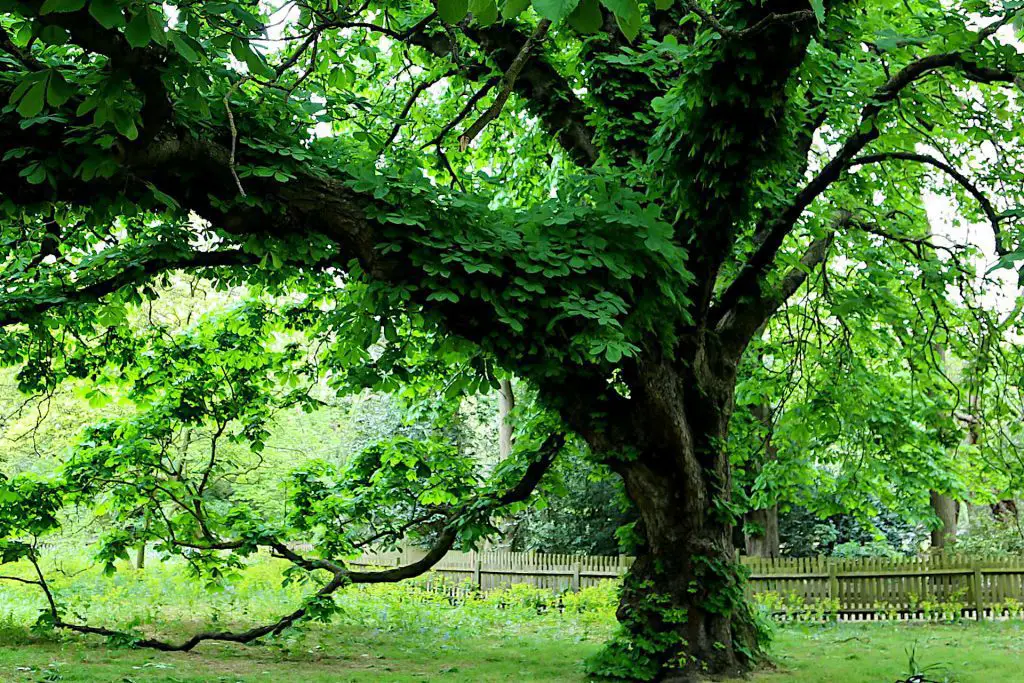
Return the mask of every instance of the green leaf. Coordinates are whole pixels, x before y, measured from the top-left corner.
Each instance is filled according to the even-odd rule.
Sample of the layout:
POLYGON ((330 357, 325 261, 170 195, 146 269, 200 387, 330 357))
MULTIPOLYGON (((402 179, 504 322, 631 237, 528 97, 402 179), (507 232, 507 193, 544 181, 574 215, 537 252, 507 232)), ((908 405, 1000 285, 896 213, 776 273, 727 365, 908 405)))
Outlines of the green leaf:
POLYGON ((43 78, 35 82, 27 91, 21 99, 16 111, 22 116, 28 118, 38 115, 44 107, 47 88, 47 79, 43 78))
POLYGON ((61 13, 74 12, 80 10, 85 6, 86 0, 46 0, 38 11, 42 15, 53 13, 61 13))
POLYGON ((482 26, 488 26, 494 23, 498 17, 498 9, 495 0, 470 0, 469 8, 476 23, 482 26))
POLYGON ((46 25, 40 30, 39 35, 41 40, 48 44, 55 45, 62 45, 67 43, 70 37, 68 32, 62 27, 54 25, 46 25))
POLYGON ((825 10, 823 2, 825 0, 810 0, 810 4, 814 12, 816 18, 819 24, 824 23, 825 15, 825 10))
POLYGON ((656 9, 661 10, 666 10, 670 8, 674 4, 674 0, 655 0, 655 5, 656 9))
POLYGON ((469 0, 438 0, 437 9, 439 17, 446 23, 451 24, 455 24, 459 22, 468 14, 469 8, 469 0))
POLYGON ((584 34, 599 32, 603 24, 603 17, 598 0, 582 0, 576 8, 568 17, 568 23, 577 31, 584 34))
POLYGON ((129 140, 135 140, 138 136, 138 130, 134 118, 122 110, 117 110, 114 115, 114 121, 115 127, 119 133, 129 140))
POLYGON ((266 78, 272 78, 277 74, 274 70, 268 66, 261 56, 256 53, 248 44, 237 38, 233 38, 231 42, 231 50, 233 55, 240 61, 244 62, 251 73, 266 78))
POLYGON ((124 25, 124 16, 122 10, 115 0, 92 0, 89 6, 89 13, 99 24, 108 29, 117 28, 124 25))
POLYGON ((502 17, 507 20, 516 18, 531 5, 531 0, 504 0, 501 10, 502 17))
POLYGON ((625 37, 630 41, 634 40, 639 34, 642 24, 642 17, 638 14, 634 16, 630 15, 622 16, 616 15, 616 20, 619 27, 625 37))
POLYGON ((170 42, 178 53, 185 59, 190 62, 195 63, 200 61, 200 55, 202 48, 197 42, 186 34, 180 31, 170 31, 170 42))
POLYGON ((125 32, 125 37, 131 46, 137 48, 145 47, 151 41, 150 28, 147 12, 141 12, 133 17, 129 23, 125 32))
POLYGON ((167 42, 164 17, 161 11, 156 10, 149 8, 146 13, 150 29, 150 34, 155 43, 161 46, 166 46, 167 42))
POLYGON ((557 23, 569 16, 578 5, 581 0, 533 0, 533 5, 538 14, 548 19, 553 23, 557 23))
POLYGON ((65 103, 74 94, 74 90, 67 82, 61 73, 55 70, 50 73, 46 95, 46 100, 49 105, 53 107, 59 107, 65 103))
POLYGON ((601 3, 613 13, 616 19, 618 25, 623 34, 631 41, 636 38, 640 31, 643 22, 643 18, 637 0, 601 0, 601 3))

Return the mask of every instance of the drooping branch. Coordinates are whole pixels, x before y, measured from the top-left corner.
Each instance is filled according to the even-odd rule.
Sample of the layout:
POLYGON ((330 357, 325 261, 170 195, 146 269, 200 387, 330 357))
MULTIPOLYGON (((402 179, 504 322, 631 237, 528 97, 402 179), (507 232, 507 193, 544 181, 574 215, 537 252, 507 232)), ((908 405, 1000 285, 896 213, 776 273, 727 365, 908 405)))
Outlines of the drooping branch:
POLYGON ((859 156, 848 163, 850 168, 893 160, 909 161, 931 165, 947 174, 977 200, 992 228, 995 240, 995 249, 1000 256, 1008 254, 1008 250, 1003 243, 1003 237, 1000 224, 1000 217, 989 199, 981 189, 965 175, 955 168, 947 163, 930 155, 906 152, 886 152, 859 156))
MULTIPOLYGON (((458 540, 460 522, 465 515, 487 517, 500 508, 528 499, 564 446, 565 435, 557 433, 550 436, 541 444, 521 478, 498 496, 475 500, 454 509, 446 520, 445 525, 423 558, 403 566, 377 571, 351 571, 343 564, 326 559, 305 557, 275 538, 266 538, 256 544, 269 548, 281 557, 308 571, 323 570, 332 574, 331 579, 314 593, 313 599, 329 599, 339 588, 352 584, 392 583, 421 575, 438 563, 458 540)), ((34 550, 27 558, 33 566, 37 576, 36 580, 0 576, 0 580, 8 579, 39 586, 47 600, 49 616, 54 627, 84 634, 112 637, 131 642, 136 646, 164 651, 190 651, 203 642, 212 641, 247 643, 268 635, 281 632, 309 613, 309 606, 300 607, 270 623, 241 631, 206 631, 198 633, 179 643, 173 643, 153 638, 137 638, 131 634, 117 630, 65 621, 58 603, 39 565, 37 556, 34 550)), ((240 541, 226 541, 209 544, 173 543, 181 546, 228 550, 240 548, 245 544, 240 541)))

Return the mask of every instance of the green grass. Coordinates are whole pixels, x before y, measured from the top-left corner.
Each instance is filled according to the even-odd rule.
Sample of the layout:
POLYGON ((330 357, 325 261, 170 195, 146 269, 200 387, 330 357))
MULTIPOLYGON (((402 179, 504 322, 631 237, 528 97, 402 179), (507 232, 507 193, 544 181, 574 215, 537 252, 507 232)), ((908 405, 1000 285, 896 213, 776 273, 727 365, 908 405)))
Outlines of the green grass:
POLYGON ((491 632, 476 638, 445 638, 444 633, 432 632, 416 635, 344 627, 328 630, 319 627, 299 639, 303 645, 296 648, 295 643, 252 646, 205 644, 192 653, 183 654, 108 648, 101 642, 72 638, 60 641, 39 640, 0 646, 0 681, 145 681, 149 682, 264 681, 326 682, 332 681, 552 681, 583 680, 579 660, 600 646, 597 640, 579 641, 553 639, 513 629, 509 633, 491 632))
MULTIPOLYGON (((502 594, 453 608, 443 597, 408 586, 381 586, 343 591, 336 599, 342 610, 331 624, 308 624, 257 645, 206 643, 190 653, 170 653, 114 647, 99 638, 57 633, 33 634, 29 627, 42 603, 32 587, 0 583, 0 683, 28 681, 136 682, 261 681, 315 682, 338 681, 518 681, 585 682, 582 661, 598 649, 614 628, 614 586, 606 585, 569 598, 566 613, 536 613, 537 591, 517 586, 502 594)), ((1024 623, 950 624, 877 623, 780 627, 776 633, 773 667, 746 680, 756 683, 821 683, 889 683, 910 674, 910 652, 932 680, 965 683, 1024 682, 1020 653, 1024 652, 1024 623)), ((291 609, 313 586, 280 586, 280 565, 263 560, 241 574, 229 589, 210 593, 185 578, 180 566, 156 564, 143 572, 123 571, 110 578, 91 571, 53 582, 69 612, 94 624, 130 628, 176 640, 203 628, 259 624, 291 609)))
MULTIPOLYGON (((405 628, 388 631, 347 626, 333 627, 317 626, 267 644, 255 646, 205 644, 192 653, 177 654, 109 647, 98 639, 71 637, 33 637, 18 629, 0 630, 0 681, 150 682, 249 681, 341 682, 486 681, 559 681, 583 683, 582 660, 600 646, 600 638, 561 634, 542 620, 536 624, 511 622, 504 630, 497 625, 475 636, 429 628, 418 634, 405 628)), ((875 624, 779 629, 775 654, 776 670, 757 673, 751 683, 820 683, 827 680, 848 683, 889 683, 908 674, 908 650, 916 646, 916 656, 932 680, 965 683, 1010 683, 1023 680, 1020 657, 1024 643, 1024 629, 1020 623, 974 625, 905 625, 875 624)))
POLYGON ((1015 683, 1024 680, 1024 624, 1017 622, 951 624, 894 623, 843 624, 836 626, 788 627, 777 629, 773 655, 777 670, 755 676, 756 683, 819 683, 825 681, 841 681, 845 683, 889 683, 912 673, 908 668, 909 653, 914 652, 920 670, 931 680, 953 683, 1015 683))

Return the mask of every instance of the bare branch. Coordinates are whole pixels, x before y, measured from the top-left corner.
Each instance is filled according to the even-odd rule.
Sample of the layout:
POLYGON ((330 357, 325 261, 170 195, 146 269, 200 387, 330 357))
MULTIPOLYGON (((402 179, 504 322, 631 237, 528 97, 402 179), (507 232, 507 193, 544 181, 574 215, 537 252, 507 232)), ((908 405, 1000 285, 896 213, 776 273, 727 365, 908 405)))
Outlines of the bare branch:
POLYGON ((460 136, 459 140, 461 152, 465 150, 485 127, 500 114, 514 87, 519 75, 529 58, 533 47, 543 41, 551 24, 550 20, 544 19, 538 25, 532 36, 526 40, 516 57, 502 78, 501 83, 501 88, 490 108, 460 136))

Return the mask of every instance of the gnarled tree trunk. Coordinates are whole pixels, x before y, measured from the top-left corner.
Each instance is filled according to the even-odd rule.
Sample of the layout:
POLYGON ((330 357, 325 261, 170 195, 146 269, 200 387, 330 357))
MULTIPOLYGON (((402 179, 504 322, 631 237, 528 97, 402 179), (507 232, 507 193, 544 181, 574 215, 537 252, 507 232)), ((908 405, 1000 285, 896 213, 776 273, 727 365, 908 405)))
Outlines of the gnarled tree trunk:
POLYGON ((610 464, 624 478, 626 490, 640 514, 639 532, 643 542, 626 577, 617 616, 626 631, 600 655, 601 664, 593 670, 635 679, 694 680, 705 674, 735 674, 746 670, 759 651, 757 634, 750 611, 744 600, 744 584, 732 539, 734 517, 729 504, 731 485, 729 464, 724 445, 733 405, 735 363, 718 360, 701 345, 688 363, 648 360, 639 367, 630 420, 637 443, 624 445, 625 455, 610 464))

